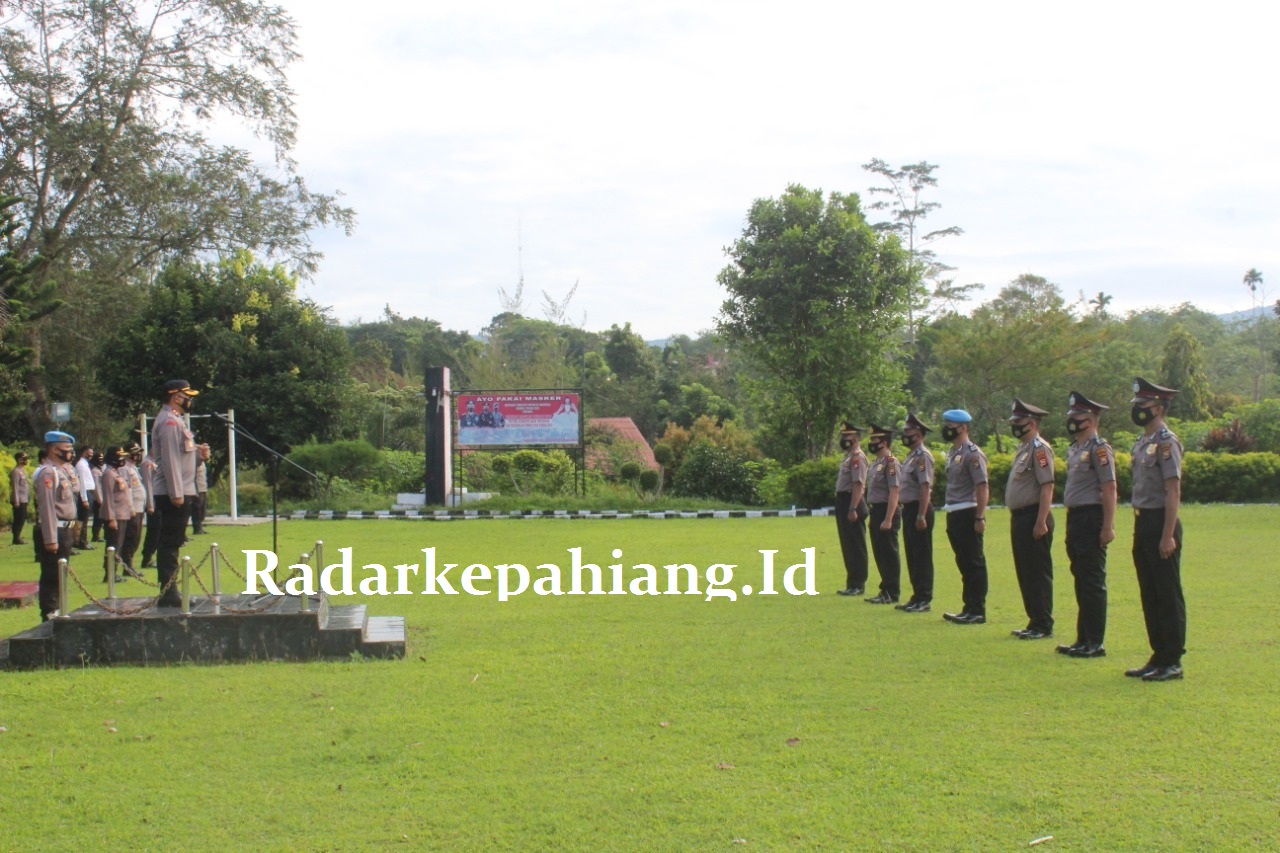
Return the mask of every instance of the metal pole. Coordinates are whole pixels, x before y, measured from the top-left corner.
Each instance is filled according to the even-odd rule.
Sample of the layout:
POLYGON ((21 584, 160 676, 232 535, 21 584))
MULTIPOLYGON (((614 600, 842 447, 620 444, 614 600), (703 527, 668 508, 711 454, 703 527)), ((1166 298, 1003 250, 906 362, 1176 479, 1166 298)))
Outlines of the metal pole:
POLYGON ((139 415, 140 433, 140 442, 144 456, 149 452, 149 434, 147 428, 147 415, 143 413, 139 415))
POLYGON ((235 418, 234 409, 228 409, 227 414, 228 448, 229 488, 229 506, 230 516, 232 520, 238 519, 238 493, 236 461, 236 437, 234 428, 235 418))
MULTIPOLYGON (((309 596, 304 588, 300 596, 300 608, 301 612, 310 612, 310 603, 309 596)), ((300 557, 299 564, 305 564, 309 563, 311 558, 310 555, 304 552, 300 557)))
POLYGON ((58 594, 58 604, 57 615, 65 617, 67 614, 67 583, 68 561, 64 558, 58 560, 59 585, 58 594))
POLYGON ((317 581, 318 583, 319 573, 323 565, 323 541, 318 539, 315 543, 313 552, 315 556, 315 564, 317 581))
POLYGON ((190 616, 189 582, 191 571, 190 560, 190 556, 184 556, 182 563, 181 592, 182 596, 181 607, 181 614, 190 616))
POLYGON ((116 577, 116 550, 113 545, 107 549, 106 559, 108 590, 108 599, 113 601, 116 597, 115 587, 116 577))
POLYGON ((221 612, 220 603, 220 596, 221 592, 220 587, 219 558, 218 545, 215 541, 210 548, 210 557, 212 568, 212 594, 214 614, 219 616, 221 612))

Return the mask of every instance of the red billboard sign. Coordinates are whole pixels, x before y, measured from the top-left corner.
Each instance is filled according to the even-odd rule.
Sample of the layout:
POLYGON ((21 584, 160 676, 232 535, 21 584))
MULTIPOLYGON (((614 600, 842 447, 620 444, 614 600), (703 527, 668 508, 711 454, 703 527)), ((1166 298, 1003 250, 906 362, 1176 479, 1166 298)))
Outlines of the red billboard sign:
POLYGON ((551 391, 519 392, 498 391, 494 392, 467 392, 454 394, 457 444, 462 448, 479 448, 513 446, 551 445, 576 447, 581 444, 582 419, 580 412, 580 393, 576 391, 551 391))

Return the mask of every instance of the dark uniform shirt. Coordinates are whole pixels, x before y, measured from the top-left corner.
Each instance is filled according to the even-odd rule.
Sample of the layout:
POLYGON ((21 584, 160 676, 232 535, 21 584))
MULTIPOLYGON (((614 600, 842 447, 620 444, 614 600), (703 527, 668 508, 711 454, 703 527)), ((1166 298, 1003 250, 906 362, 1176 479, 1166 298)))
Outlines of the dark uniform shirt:
POLYGON ((1006 506, 1011 510, 1039 504, 1041 487, 1047 483, 1053 483, 1055 478, 1053 453, 1051 447, 1038 435, 1018 446, 1010 472, 1005 495, 1006 506))
POLYGON ((922 445, 911 451, 902 463, 900 499, 905 503, 921 501, 922 493, 929 490, 934 479, 934 460, 931 452, 922 445))
POLYGON ((1135 509, 1160 509, 1166 506, 1165 481, 1169 479, 1181 479, 1182 446, 1176 435, 1166 428, 1161 428, 1152 434, 1140 436, 1133 448, 1132 459, 1133 484, 1132 491, 1132 504, 1135 509))
POLYGON ((1102 504, 1102 484, 1116 481, 1115 459, 1112 447, 1096 433, 1085 441, 1074 441, 1067 452, 1067 469, 1063 500, 1068 508, 1096 505, 1102 504))
POLYGON ((836 486, 836 493, 851 492, 855 483, 866 483, 868 466, 865 454, 861 450, 851 451, 841 463, 839 468, 836 486))
POLYGON ((947 507, 962 507, 976 505, 976 487, 988 482, 987 461, 984 453, 972 441, 962 441, 959 446, 948 451, 946 462, 946 471, 947 483, 945 500, 947 507))
POLYGON ((878 456, 871 465, 869 484, 867 488, 867 502, 873 504, 888 503, 891 489, 899 486, 900 473, 898 462, 894 456, 890 455, 882 458, 878 456))

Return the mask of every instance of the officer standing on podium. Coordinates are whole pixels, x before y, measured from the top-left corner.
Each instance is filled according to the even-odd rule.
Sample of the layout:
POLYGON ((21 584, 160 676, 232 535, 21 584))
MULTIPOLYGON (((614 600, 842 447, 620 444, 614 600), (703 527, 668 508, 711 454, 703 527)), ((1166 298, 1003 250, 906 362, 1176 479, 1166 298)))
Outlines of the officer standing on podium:
POLYGON ((163 388, 165 404, 155 418, 151 435, 151 449, 157 466, 153 480, 153 493, 159 525, 157 556, 157 573, 162 592, 157 601, 158 607, 180 607, 182 603, 180 592, 173 585, 178 569, 179 550, 186 540, 185 533, 191 505, 197 494, 195 479, 198 451, 194 436, 185 423, 183 415, 190 411, 193 399, 199 392, 191 388, 186 380, 176 379, 166 382, 163 388))
POLYGON ((1133 555, 1149 641, 1153 654, 1145 666, 1125 671, 1126 676, 1152 681, 1164 681, 1183 678, 1181 658, 1185 651, 1186 615, 1180 576, 1180 558, 1183 538, 1179 514, 1181 490, 1181 464, 1183 448, 1178 438, 1165 425, 1165 417, 1176 390, 1155 385, 1140 377, 1135 380, 1131 419, 1145 431, 1135 444, 1132 453, 1134 528, 1133 555))
POLYGON ((39 513, 40 559, 41 570, 38 595, 42 622, 58 615, 59 585, 58 563, 62 559, 70 560, 75 536, 74 526, 78 516, 79 485, 71 462, 74 458, 74 438, 65 432, 51 431, 45 434, 46 451, 46 464, 38 470, 35 482, 39 513))

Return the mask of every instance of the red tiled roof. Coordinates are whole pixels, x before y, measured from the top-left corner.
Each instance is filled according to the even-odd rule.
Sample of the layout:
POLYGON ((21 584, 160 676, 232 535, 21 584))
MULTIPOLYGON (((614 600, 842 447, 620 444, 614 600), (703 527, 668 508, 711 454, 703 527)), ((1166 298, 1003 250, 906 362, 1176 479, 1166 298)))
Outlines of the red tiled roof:
MULTIPOLYGON (((639 462, 648 468, 655 469, 659 467, 651 448, 634 422, 628 417, 607 417, 603 418, 588 418, 588 425, 599 428, 611 429, 618 434, 620 441, 633 443, 636 447, 639 462)), ((586 462, 588 468, 601 468, 601 458, 588 447, 586 462)))

